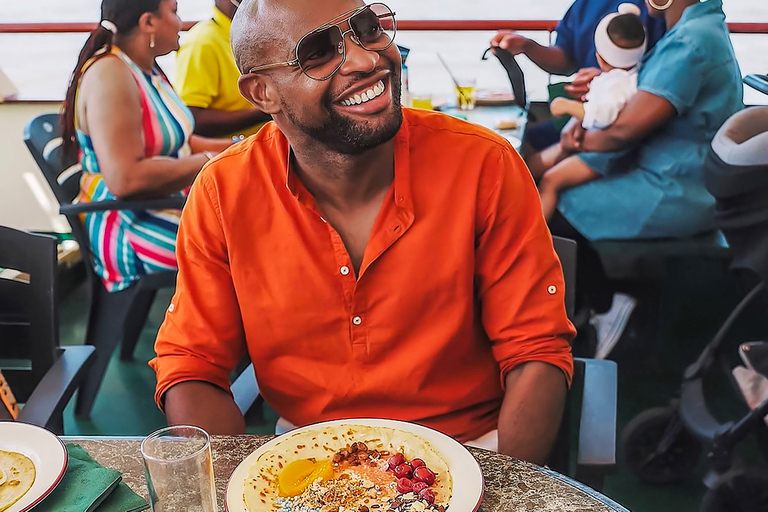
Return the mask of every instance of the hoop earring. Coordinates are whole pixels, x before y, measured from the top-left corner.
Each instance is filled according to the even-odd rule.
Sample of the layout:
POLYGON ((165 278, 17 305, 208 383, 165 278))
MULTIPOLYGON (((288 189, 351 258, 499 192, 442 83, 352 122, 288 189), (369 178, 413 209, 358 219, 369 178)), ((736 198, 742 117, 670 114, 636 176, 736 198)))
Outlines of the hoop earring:
MULTIPOLYGON (((150 48, 154 48, 155 46, 155 34, 153 33, 150 34, 149 46, 150 48)), ((669 0, 670 2, 673 0, 669 0)))
POLYGON ((659 11, 663 11, 669 8, 672 4, 674 0, 667 0, 667 2, 666 3, 662 5, 658 5, 654 0, 647 0, 651 7, 659 11))

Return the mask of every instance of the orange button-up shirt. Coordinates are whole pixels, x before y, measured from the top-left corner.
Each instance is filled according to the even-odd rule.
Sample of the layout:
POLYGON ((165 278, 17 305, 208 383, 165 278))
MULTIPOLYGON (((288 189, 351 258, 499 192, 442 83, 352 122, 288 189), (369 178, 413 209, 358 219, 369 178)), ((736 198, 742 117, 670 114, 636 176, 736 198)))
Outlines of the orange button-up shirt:
POLYGON ((297 426, 319 421, 349 417, 380 417, 413 421, 430 426, 466 442, 497 428, 505 372, 526 361, 543 361, 561 368, 569 380, 573 369, 569 342, 575 332, 565 313, 563 276, 539 203, 537 191, 525 165, 506 140, 485 129, 438 113, 405 109, 403 125, 394 139, 395 165, 394 180, 374 224, 357 278, 340 235, 323 219, 311 196, 289 168, 289 143, 274 123, 210 162, 197 179, 184 210, 176 246, 179 270, 176 292, 156 340, 157 357, 150 362, 157 374, 156 401, 172 386, 185 380, 203 380, 229 390, 228 375, 248 350, 263 397, 283 417, 297 426))

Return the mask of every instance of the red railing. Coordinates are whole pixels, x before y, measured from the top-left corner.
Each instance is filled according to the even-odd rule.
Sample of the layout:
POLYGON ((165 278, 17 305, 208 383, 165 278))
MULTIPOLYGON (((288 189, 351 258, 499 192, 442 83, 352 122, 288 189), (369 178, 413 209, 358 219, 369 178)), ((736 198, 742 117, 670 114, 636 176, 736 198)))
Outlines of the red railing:
MULTIPOLYGON (((557 25, 557 21, 549 20, 398 20, 398 28, 404 30, 443 31, 473 31, 506 29, 524 31, 553 31, 557 25)), ((0 34, 27 33, 79 33, 91 31, 97 24, 89 22, 63 22, 59 23, 0 23, 0 34)), ((768 22, 732 22, 728 24, 731 33, 754 34, 768 34, 768 22)), ((188 29, 196 22, 184 22, 184 30, 188 29)))

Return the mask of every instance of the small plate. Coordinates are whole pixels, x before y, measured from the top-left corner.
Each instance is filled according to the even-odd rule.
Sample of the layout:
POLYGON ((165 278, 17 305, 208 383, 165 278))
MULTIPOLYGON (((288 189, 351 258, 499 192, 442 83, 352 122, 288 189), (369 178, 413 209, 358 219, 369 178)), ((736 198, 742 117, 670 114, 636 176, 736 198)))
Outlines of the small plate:
POLYGON ((10 421, 12 422, 0 422, 0 450, 18 452, 30 458, 34 462, 36 474, 35 480, 31 488, 15 503, 4 512, 24 512, 30 510, 45 498, 56 487, 63 477, 67 467, 68 457, 66 449, 63 443, 56 435, 45 429, 34 425, 10 421))
MULTIPOLYGON (((440 432, 417 424, 401 421, 378 419, 345 419, 313 424, 289 432, 289 434, 322 429, 327 426, 348 425, 361 425, 379 427, 386 427, 414 434, 429 442, 447 463, 452 479, 453 487, 448 509, 452 512, 476 512, 480 507, 484 490, 484 481, 479 464, 469 451, 462 444, 440 432)), ((270 450, 279 442, 283 440, 283 436, 279 436, 260 447, 243 460, 234 471, 227 485, 225 496, 225 511, 230 512, 247 512, 243 500, 244 483, 251 465, 264 453, 270 450)))
POLYGON ((476 106, 498 106, 515 105, 515 98, 514 94, 506 92, 494 92, 486 90, 478 90, 476 94, 476 106))

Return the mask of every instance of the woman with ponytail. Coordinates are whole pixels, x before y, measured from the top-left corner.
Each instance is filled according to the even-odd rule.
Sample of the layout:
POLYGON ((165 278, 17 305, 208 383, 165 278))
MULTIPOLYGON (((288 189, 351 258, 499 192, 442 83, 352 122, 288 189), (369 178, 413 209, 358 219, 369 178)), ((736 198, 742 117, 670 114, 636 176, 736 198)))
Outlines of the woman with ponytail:
MULTIPOLYGON (((194 119, 154 60, 178 48, 181 21, 176 12, 177 0, 102 0, 100 23, 92 32, 80 54, 68 88, 62 116, 64 148, 70 151, 78 150, 83 171, 79 201, 86 202, 113 199, 147 199, 185 193, 205 163, 216 153, 224 149, 229 142, 192 136, 194 119)), ((91 239, 94 267, 109 291, 123 290, 142 275, 176 268, 175 246, 180 210, 157 211, 112 211, 87 213, 82 219, 91 239)))

